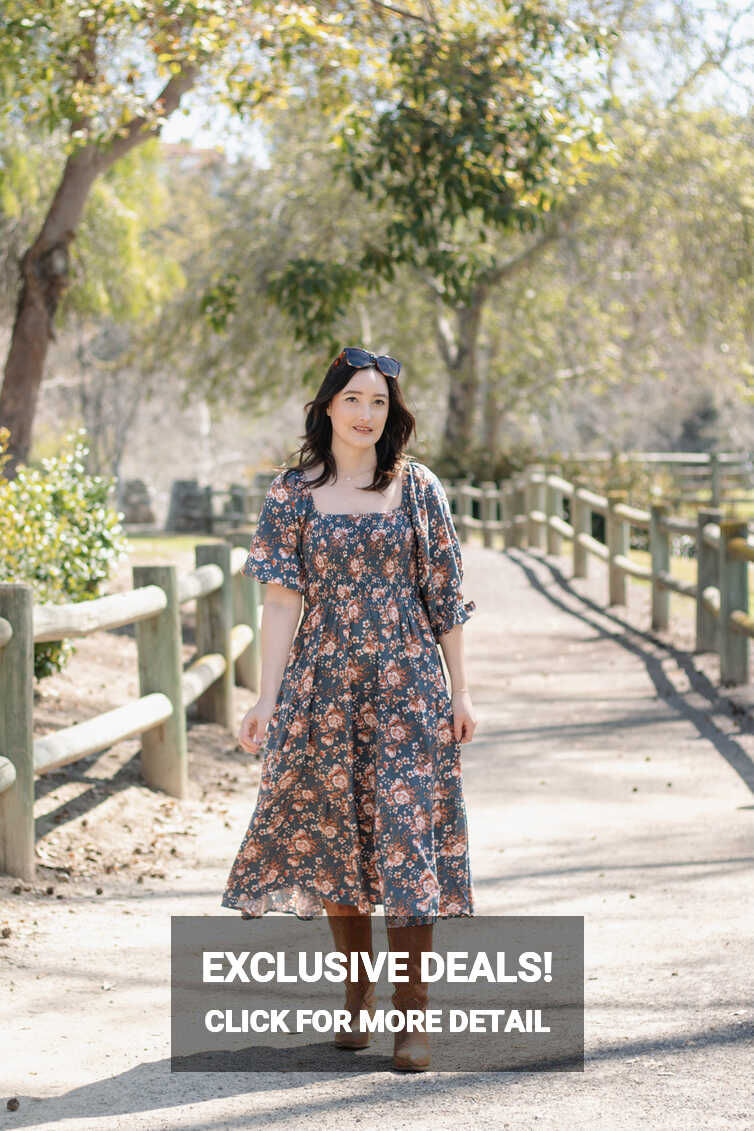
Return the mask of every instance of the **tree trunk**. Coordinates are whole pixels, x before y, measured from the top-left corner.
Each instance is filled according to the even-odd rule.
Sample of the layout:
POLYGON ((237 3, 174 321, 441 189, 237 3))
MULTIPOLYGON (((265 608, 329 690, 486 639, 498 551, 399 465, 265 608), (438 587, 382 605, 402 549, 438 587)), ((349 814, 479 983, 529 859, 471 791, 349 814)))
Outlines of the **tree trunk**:
POLYGON ((442 455, 443 465, 463 470, 465 453, 475 446, 474 424, 479 383, 478 360, 478 342, 481 320, 487 293, 485 288, 478 287, 475 291, 469 304, 456 308, 456 344, 451 356, 446 356, 450 379, 445 427, 442 445, 442 455))
POLYGON ((494 385, 489 385, 485 399, 483 429, 483 443, 488 454, 492 459, 499 448, 500 433, 503 416, 499 401, 498 392, 494 385))
POLYGON ((501 426, 504 416, 500 391, 496 380, 492 375, 495 369, 495 363, 499 353, 501 334, 497 324, 488 331, 485 353, 486 381, 483 394, 482 418, 482 434, 484 446, 490 462, 490 468, 486 478, 494 478, 494 468, 499 447, 501 426))
MULTIPOLYGON (((26 461, 31 445, 32 427, 49 344, 54 337, 54 319, 60 298, 70 282, 69 245, 74 238, 91 188, 97 176, 137 145, 160 133, 161 125, 138 115, 105 146, 84 145, 68 157, 61 179, 39 235, 23 256, 20 263, 21 285, 0 399, 0 423, 11 431, 8 447, 9 459, 4 468, 5 477, 13 478, 18 464, 26 461)), ((152 105, 166 118, 177 109, 184 94, 194 85, 198 72, 197 64, 187 64, 180 73, 172 75, 152 105)))
POLYGON ((9 451, 11 458, 5 466, 5 476, 12 478, 19 463, 26 461, 30 449, 32 426, 50 340, 54 338, 53 324, 59 301, 70 280, 70 245, 93 183, 100 170, 101 160, 93 147, 86 147, 69 156, 59 185, 39 235, 23 256, 20 263, 21 283, 0 400, 0 422, 10 429, 9 451))

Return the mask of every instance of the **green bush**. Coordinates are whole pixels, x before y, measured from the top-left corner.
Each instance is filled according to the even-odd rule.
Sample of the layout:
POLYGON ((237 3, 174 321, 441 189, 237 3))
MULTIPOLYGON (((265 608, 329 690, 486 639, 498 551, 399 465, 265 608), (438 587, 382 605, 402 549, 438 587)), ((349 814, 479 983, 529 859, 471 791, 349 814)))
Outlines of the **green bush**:
MULTIPOLYGON (((88 474, 85 465, 88 448, 84 440, 85 429, 67 438, 62 455, 41 461, 41 468, 19 465, 15 479, 7 480, 3 470, 9 458, 7 450, 10 433, 7 428, 0 428, 0 581, 27 582, 33 587, 35 604, 58 604, 88 600, 100 596, 100 584, 109 577, 111 567, 128 551, 129 545, 120 523, 123 515, 110 508, 108 500, 114 480, 88 474)), ((72 641, 38 642, 34 647, 35 677, 42 678, 60 670, 75 651, 72 641)))

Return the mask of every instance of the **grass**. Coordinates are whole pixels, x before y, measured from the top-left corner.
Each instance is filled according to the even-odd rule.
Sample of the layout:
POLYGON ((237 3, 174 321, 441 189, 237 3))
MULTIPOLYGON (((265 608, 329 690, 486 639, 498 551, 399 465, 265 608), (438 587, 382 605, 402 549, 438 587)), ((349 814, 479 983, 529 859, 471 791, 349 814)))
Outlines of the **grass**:
POLYGON ((151 535, 131 534, 127 535, 132 548, 130 556, 137 554, 145 559, 150 558, 159 559, 167 554, 193 552, 197 544, 215 543, 224 541, 223 537, 199 533, 179 533, 175 534, 165 533, 158 535, 151 535))

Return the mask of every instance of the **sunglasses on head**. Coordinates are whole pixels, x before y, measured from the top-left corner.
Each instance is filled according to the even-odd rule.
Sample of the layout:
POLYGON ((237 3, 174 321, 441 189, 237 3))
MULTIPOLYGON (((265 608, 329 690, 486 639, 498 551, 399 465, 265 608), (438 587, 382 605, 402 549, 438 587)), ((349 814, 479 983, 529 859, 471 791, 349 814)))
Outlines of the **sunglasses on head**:
POLYGON ((344 359, 349 366, 358 369, 373 366, 386 376, 397 378, 401 369, 401 363, 396 359, 385 355, 377 356, 366 350, 356 347, 346 347, 335 360, 336 364, 344 359))

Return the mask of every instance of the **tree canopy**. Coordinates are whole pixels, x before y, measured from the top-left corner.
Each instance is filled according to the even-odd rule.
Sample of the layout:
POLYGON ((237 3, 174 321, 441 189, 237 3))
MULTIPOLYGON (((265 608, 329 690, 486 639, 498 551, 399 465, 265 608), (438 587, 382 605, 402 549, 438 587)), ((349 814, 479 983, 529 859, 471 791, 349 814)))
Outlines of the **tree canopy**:
POLYGON ((353 289, 368 277, 392 279, 398 264, 410 264, 427 273, 450 304, 467 300, 476 285, 497 269, 496 231, 530 231, 584 179, 588 166, 610 152, 598 111, 588 100, 587 65, 597 68, 609 34, 589 21, 578 22, 558 15, 555 7, 504 0, 497 8, 494 21, 482 26, 462 20, 444 26, 400 27, 391 38, 386 68, 376 76, 368 99, 360 100, 346 115, 336 140, 342 153, 336 168, 385 215, 376 240, 365 233, 360 255, 347 263, 303 256, 289 260, 272 284, 273 293, 294 318, 300 339, 313 343, 328 336, 333 311, 343 306, 353 289))

